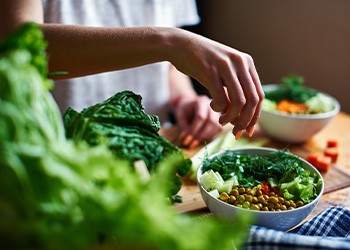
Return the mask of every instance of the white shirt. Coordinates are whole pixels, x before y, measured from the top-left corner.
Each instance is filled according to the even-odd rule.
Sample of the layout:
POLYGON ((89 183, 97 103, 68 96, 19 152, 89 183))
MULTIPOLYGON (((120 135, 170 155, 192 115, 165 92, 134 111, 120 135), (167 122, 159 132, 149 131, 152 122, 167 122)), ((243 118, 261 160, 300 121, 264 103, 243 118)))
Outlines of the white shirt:
MULTIPOLYGON (((193 0, 77 0, 44 0, 44 21, 47 23, 52 23, 75 24, 100 27, 122 27, 145 26, 160 26, 177 27, 196 24, 199 22, 195 1, 193 0)), ((166 122, 168 117, 169 107, 169 97, 170 99, 168 78, 169 62, 161 62, 131 69, 111 72, 85 77, 57 81, 52 93, 63 114, 69 106, 80 112, 84 108, 105 100, 116 93, 125 90, 130 90, 142 96, 142 103, 147 113, 152 114, 157 114, 160 118, 161 122, 166 122)))

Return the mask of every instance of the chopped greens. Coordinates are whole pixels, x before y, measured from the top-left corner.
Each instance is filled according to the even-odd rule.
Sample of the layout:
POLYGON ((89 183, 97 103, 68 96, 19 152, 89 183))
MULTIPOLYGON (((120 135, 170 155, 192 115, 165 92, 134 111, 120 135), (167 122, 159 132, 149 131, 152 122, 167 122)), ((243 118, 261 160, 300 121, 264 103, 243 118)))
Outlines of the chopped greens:
MULTIPOLYGON (((278 187, 282 195, 286 198, 294 200, 301 200, 305 203, 309 203, 316 198, 320 190, 323 181, 315 174, 312 174, 303 168, 302 161, 297 157, 282 150, 277 151, 263 156, 257 155, 244 154, 237 151, 228 150, 221 154, 204 160, 202 170, 204 174, 208 171, 213 171, 220 174, 224 181, 230 179, 234 176, 237 176, 239 185, 243 187, 250 187, 258 185, 263 181, 267 181, 271 187, 278 187)), ((207 183, 205 184, 208 186, 211 184, 207 183)))
POLYGON ((281 83, 276 90, 270 91, 265 93, 265 98, 266 98, 277 103, 283 100, 287 100, 300 103, 304 103, 309 99, 317 94, 317 91, 314 90, 303 86, 304 82, 304 78, 302 76, 296 75, 292 75, 284 77, 283 76, 281 83))

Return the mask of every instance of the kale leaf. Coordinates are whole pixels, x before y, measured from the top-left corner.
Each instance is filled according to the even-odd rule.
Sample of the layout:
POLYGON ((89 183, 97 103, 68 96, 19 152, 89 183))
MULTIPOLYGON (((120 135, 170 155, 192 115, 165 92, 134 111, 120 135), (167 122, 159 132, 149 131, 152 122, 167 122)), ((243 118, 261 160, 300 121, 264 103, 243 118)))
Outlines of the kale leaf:
MULTIPOLYGON (((185 159, 181 150, 169 142, 163 137, 158 134, 160 127, 159 118, 154 115, 149 115, 145 113, 141 103, 142 97, 130 91, 124 91, 116 94, 107 100, 85 109, 79 113, 69 107, 64 116, 64 121, 67 137, 78 141, 82 140, 93 146, 102 144, 106 144, 114 153, 119 158, 129 160, 130 164, 138 160, 143 160, 151 173, 156 170, 159 162, 168 155, 175 153, 184 159, 178 164, 176 170, 176 175, 184 176, 189 170, 191 166, 191 159, 185 159)), ((177 193, 181 187, 181 181, 178 180, 174 182, 173 194, 177 193)))

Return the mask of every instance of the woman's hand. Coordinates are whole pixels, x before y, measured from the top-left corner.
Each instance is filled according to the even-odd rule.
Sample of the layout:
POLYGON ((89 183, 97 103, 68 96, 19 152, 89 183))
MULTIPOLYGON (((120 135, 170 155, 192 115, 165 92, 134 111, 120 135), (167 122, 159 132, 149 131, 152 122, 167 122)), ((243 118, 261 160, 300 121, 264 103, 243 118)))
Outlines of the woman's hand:
POLYGON ((212 140, 211 139, 223 128, 218 121, 219 121, 220 114, 214 111, 210 108, 210 104, 211 100, 205 95, 200 96, 196 95, 180 95, 175 99, 175 103, 173 103, 173 108, 178 126, 181 132, 179 138, 183 146, 192 148, 196 147, 199 143, 212 140))
POLYGON ((219 121, 222 125, 229 123, 234 124, 233 133, 237 139, 241 136, 244 130, 251 136, 253 132, 260 115, 264 94, 252 57, 247 54, 201 36, 180 29, 176 32, 170 33, 170 45, 169 56, 170 60, 177 69, 199 81, 209 92, 213 100, 210 105, 214 111, 221 113, 219 121))

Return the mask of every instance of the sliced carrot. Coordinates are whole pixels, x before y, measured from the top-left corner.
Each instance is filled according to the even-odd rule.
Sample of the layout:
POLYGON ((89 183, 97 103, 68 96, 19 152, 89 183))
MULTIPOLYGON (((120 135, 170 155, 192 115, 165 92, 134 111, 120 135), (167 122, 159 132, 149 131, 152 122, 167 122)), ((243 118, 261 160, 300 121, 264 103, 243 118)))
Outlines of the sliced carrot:
POLYGON ((334 139, 329 139, 327 142, 327 148, 331 148, 339 146, 338 145, 338 141, 334 139))
POLYGON ((315 164, 315 166, 318 170, 323 171, 328 171, 330 169, 332 161, 331 157, 323 155, 319 155, 315 164))
POLYGON ((269 185, 267 181, 262 181, 261 183, 262 187, 261 188, 262 194, 267 195, 270 193, 270 189, 269 185))
POLYGON ((326 148, 324 151, 324 155, 330 157, 332 161, 332 163, 335 163, 337 160, 339 153, 338 148, 334 147, 329 147, 331 148, 326 148))
POLYGON ((311 164, 314 165, 316 164, 318 156, 320 156, 316 153, 309 153, 307 156, 306 160, 311 164))
POLYGON ((296 114, 301 114, 306 113, 306 112, 308 108, 304 103, 300 103, 294 102, 287 100, 282 100, 277 104, 276 109, 282 112, 284 112, 296 114))

